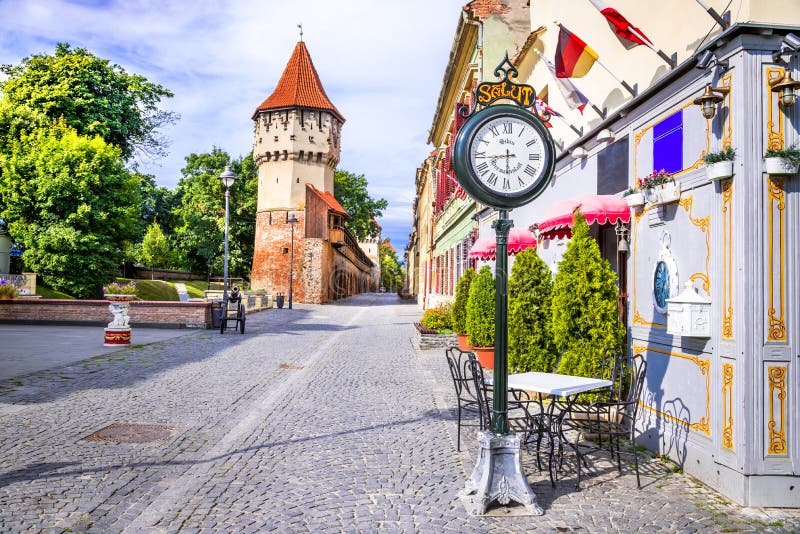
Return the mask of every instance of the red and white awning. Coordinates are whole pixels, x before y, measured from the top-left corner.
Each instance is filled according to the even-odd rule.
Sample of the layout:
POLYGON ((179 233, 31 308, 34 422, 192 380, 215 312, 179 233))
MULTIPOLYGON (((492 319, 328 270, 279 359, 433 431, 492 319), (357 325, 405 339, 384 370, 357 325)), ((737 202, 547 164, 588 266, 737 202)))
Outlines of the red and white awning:
MULTIPOLYGON (((509 232, 508 243, 508 254, 515 254, 530 247, 536 247, 537 243, 536 239, 528 229, 512 227, 509 232)), ((477 258, 485 261, 496 259, 496 238, 481 238, 476 241, 469 253, 469 257, 477 258)))
POLYGON ((546 213, 545 218, 538 226, 540 239, 559 239, 571 236, 571 227, 573 223, 573 216, 575 211, 580 211, 590 225, 596 222, 601 225, 610 224, 615 224, 620 220, 627 224, 630 220, 630 207, 624 199, 614 195, 584 195, 571 199, 562 201, 552 204, 546 213))

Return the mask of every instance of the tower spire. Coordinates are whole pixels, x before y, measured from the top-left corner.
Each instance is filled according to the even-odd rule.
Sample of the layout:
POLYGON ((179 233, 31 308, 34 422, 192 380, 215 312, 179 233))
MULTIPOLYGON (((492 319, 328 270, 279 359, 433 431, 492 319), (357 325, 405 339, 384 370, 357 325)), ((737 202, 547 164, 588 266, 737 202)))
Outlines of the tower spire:
POLYGON ((300 40, 300 42, 303 42, 303 34, 302 23, 301 23, 296 26, 299 28, 300 40))

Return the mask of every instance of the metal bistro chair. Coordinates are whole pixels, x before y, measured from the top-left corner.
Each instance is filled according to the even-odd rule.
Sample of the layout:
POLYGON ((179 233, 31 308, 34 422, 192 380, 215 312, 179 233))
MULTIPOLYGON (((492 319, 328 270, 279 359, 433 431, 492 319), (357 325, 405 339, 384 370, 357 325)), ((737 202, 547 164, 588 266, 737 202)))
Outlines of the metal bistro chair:
POLYGON ((453 381, 457 400, 457 421, 458 427, 457 448, 460 452, 460 443, 463 412, 467 412, 478 415, 479 419, 477 426, 482 429, 488 426, 488 421, 484 421, 485 413, 482 407, 483 402, 482 391, 475 384, 472 368, 468 364, 470 354, 474 359, 474 353, 462 350, 454 346, 446 349, 446 357, 453 381))
POLYGON ((635 438, 637 413, 646 374, 646 362, 642 354, 637 354, 631 360, 629 365, 621 367, 620 386, 621 396, 616 399, 595 402, 587 406, 579 412, 570 412, 562 419, 560 435, 564 436, 566 431, 573 431, 577 434, 574 441, 567 444, 576 452, 577 478, 576 488, 580 486, 581 464, 586 462, 584 458, 587 453, 599 450, 609 450, 612 458, 616 458, 618 469, 621 473, 621 455, 632 455, 637 479, 637 487, 641 488, 638 460, 635 438), (620 438, 628 438, 631 443, 631 452, 620 450, 620 438), (597 444, 582 439, 588 436, 597 439, 597 444), (607 448, 603 446, 604 438, 607 448), (626 376, 629 372, 631 377, 626 376))

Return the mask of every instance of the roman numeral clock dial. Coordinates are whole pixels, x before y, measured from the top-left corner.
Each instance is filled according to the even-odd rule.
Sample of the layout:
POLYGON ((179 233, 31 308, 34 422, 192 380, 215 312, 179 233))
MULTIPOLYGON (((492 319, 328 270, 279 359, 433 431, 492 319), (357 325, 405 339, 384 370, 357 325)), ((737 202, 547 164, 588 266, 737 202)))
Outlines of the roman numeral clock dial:
POLYGON ((461 129, 456 139, 454 155, 454 164, 457 177, 463 188, 475 199, 487 205, 501 209, 509 209, 527 203, 541 193, 552 175, 554 163, 554 146, 549 133, 541 121, 524 108, 508 105, 496 105, 485 108, 472 116, 461 129))

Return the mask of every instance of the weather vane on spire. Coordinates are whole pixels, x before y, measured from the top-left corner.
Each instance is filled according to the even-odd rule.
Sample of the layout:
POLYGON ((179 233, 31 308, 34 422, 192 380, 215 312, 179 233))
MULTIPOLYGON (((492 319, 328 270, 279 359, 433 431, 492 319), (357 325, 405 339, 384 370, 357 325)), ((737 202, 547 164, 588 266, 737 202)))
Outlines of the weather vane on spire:
POLYGON ((299 28, 300 38, 300 42, 304 41, 303 40, 303 34, 302 23, 301 23, 296 26, 299 28))

